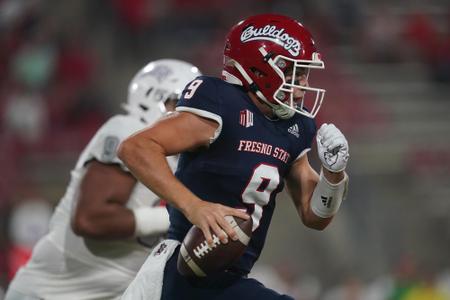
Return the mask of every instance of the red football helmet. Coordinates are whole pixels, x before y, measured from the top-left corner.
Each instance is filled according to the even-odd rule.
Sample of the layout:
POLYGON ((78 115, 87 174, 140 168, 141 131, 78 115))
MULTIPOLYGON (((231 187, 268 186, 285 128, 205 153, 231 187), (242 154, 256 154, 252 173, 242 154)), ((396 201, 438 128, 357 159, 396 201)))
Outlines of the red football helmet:
POLYGON ((250 17, 240 22, 231 29, 227 37, 224 52, 224 65, 222 75, 225 80, 231 83, 242 85, 247 89, 253 92, 262 100, 270 106, 278 117, 285 119, 292 117, 296 112, 311 118, 315 117, 323 101, 325 89, 310 87, 307 82, 310 69, 324 69, 324 63, 316 49, 310 32, 299 22, 286 16, 270 14, 263 14, 250 17), (315 93, 315 97, 306 96, 308 91, 315 93), (300 97, 294 92, 299 88, 302 92, 300 97))

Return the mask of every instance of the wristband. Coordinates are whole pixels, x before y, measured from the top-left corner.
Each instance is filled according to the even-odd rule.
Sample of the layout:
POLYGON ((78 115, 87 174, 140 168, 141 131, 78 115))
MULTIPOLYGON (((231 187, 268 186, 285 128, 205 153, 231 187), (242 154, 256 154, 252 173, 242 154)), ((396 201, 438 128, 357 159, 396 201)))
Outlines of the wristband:
POLYGON ((132 209, 135 219, 135 231, 134 235, 138 237, 150 235, 154 234, 165 233, 168 229, 170 224, 169 220, 169 216, 166 207, 149 207, 145 206, 132 209))
POLYGON ((344 171, 344 177, 339 183, 335 184, 331 183, 327 180, 323 174, 323 171, 321 171, 319 180, 316 186, 311 199, 311 208, 314 214, 322 218, 327 218, 335 215, 339 209, 342 202, 345 199, 347 191, 349 178, 347 174, 344 171))

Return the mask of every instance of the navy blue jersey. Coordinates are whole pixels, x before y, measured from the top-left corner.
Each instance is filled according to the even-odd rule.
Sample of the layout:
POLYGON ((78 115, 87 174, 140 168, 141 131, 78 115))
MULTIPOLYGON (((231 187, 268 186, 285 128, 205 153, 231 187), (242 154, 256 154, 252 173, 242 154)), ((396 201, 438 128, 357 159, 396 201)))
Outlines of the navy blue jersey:
MULTIPOLYGON (((275 207, 275 197, 284 188, 284 180, 293 161, 310 147, 316 131, 314 120, 298 114, 287 120, 271 120, 261 113, 244 90, 239 86, 233 85, 217 78, 201 76, 188 85, 177 105, 177 111, 187 111, 216 121, 220 124, 216 135, 209 148, 193 152, 186 152, 181 154, 175 176, 201 199, 237 208, 246 208, 253 221, 253 235, 245 253, 234 267, 244 272, 248 273, 261 253, 275 207)), ((192 224, 175 208, 169 207, 171 225, 169 231, 169 238, 182 241, 192 224)))

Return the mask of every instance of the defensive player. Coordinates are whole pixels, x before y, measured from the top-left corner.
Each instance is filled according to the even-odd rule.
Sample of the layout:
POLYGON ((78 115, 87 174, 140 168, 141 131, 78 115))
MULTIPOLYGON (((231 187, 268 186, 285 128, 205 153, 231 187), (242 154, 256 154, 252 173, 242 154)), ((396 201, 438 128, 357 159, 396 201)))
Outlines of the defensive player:
POLYGON ((266 14, 254 16, 240 22, 232 28, 227 37, 224 52, 223 79, 201 76, 190 83, 183 92, 174 116, 163 120, 124 141, 119 148, 119 156, 138 179, 170 204, 170 224, 168 239, 155 248, 122 298, 127 299, 228 299, 292 299, 267 288, 255 280, 246 277, 262 251, 274 209, 276 196, 286 185, 304 225, 322 231, 336 214, 345 195, 348 179, 345 169, 349 156, 347 138, 332 124, 323 124, 317 132, 314 119, 321 105, 325 90, 309 86, 308 76, 311 69, 324 69, 324 64, 309 31, 296 20, 283 16, 266 14), (245 253, 236 264, 224 272, 203 278, 186 278, 179 274, 176 267, 179 245, 192 225, 198 225, 211 245, 215 234, 225 244, 229 238, 236 239, 236 234, 224 218, 227 214, 243 218, 252 217, 253 234, 245 253), (316 136, 319 157, 323 165, 319 176, 310 165, 307 154, 315 137, 316 136), (164 157, 178 153, 182 154, 174 177, 164 157))
MULTIPOLYGON (((153 247, 167 232, 169 221, 166 208, 159 205, 159 198, 134 178, 116 154, 119 143, 129 135, 150 125, 169 111, 173 109, 185 85, 200 74, 196 67, 186 62, 172 59, 161 59, 149 63, 136 74, 129 84, 128 100, 124 107, 129 114, 114 116, 102 126, 84 150, 71 174, 71 181, 52 218, 49 233, 36 245, 30 262, 19 271, 10 286, 5 300, 29 299, 112 299, 120 296, 138 271, 153 247)), ((168 159, 172 169, 176 162, 173 157, 168 159)))

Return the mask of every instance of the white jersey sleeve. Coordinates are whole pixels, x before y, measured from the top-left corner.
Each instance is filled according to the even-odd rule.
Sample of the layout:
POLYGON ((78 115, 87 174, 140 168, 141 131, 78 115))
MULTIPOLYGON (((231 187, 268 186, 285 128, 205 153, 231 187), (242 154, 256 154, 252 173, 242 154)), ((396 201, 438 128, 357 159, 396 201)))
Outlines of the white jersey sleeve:
POLYGON ((124 115, 117 115, 108 120, 97 132, 83 152, 77 164, 77 168, 80 168, 93 159, 106 164, 119 164, 124 170, 128 170, 121 160, 117 156, 117 151, 120 143, 132 134, 144 128, 145 124, 134 118, 124 115))
MULTIPOLYGON (((89 161, 96 160, 105 164, 117 164, 127 171, 126 167, 117 156, 118 147, 127 137, 139 130, 143 129, 147 125, 134 118, 126 115, 117 115, 108 120, 97 132, 81 154, 71 174, 71 179, 65 194, 56 208, 49 227, 49 232, 38 244, 34 249, 32 257, 26 266, 19 271, 10 285, 10 289, 30 296, 35 296, 40 299, 113 299, 120 296, 134 277, 149 253, 149 248, 144 246, 135 239, 131 238, 120 240, 98 240, 80 237, 75 234, 70 226, 72 215, 80 194, 80 186, 86 173, 89 161)), ((132 208, 143 206, 151 207, 159 205, 159 197, 137 181, 125 206, 132 208)), ((148 246, 159 241, 164 235, 150 236, 145 242, 148 246)))

